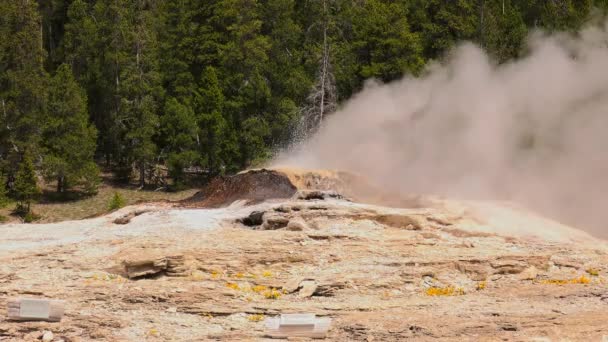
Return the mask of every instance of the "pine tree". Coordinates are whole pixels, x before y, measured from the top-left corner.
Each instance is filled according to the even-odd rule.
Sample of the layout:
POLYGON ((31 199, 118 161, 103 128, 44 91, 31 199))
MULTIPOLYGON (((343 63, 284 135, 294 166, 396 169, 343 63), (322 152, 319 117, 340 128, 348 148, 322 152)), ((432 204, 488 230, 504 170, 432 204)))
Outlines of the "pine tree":
POLYGON ((179 187, 184 180, 184 169, 195 165, 199 159, 198 155, 197 146, 198 128, 195 115, 191 108, 181 103, 176 98, 170 98, 165 102, 164 114, 161 118, 161 123, 162 135, 164 139, 163 144, 166 150, 167 156, 166 158, 170 175, 173 179, 175 185, 179 187))
POLYGON ((144 187, 146 183, 146 170, 154 161, 156 155, 157 147, 153 139, 159 126, 158 109, 158 104, 162 96, 161 80, 158 65, 159 59, 157 54, 158 50, 157 39, 153 24, 154 16, 154 9, 146 0, 136 0, 125 4, 129 18, 125 24, 130 31, 126 34, 127 45, 119 55, 122 59, 118 75, 117 95, 120 100, 117 109, 118 120, 116 122, 124 135, 118 143, 124 151, 128 165, 134 164, 139 173, 139 181, 140 187, 144 187))
POLYGON ((43 135, 44 159, 43 165, 45 177, 49 180, 53 179, 57 181, 57 192, 63 192, 72 185, 85 183, 88 192, 95 192, 94 184, 89 184, 97 177, 99 172, 96 167, 93 159, 96 148, 96 129, 89 123, 85 93, 79 86, 73 76, 70 66, 63 63, 58 69, 50 84, 47 116, 44 121, 45 126, 43 135))
POLYGON ((44 60, 46 53, 43 48, 41 29, 41 20, 35 1, 0 1, 0 70, 0 137, 0 163, 9 179, 13 180, 22 152, 27 149, 36 150, 40 136, 40 123, 45 110, 47 75, 43 67, 44 60))
POLYGON ((361 81, 370 78, 375 78, 387 82, 401 78, 405 74, 417 74, 423 66, 422 47, 418 34, 411 33, 407 17, 407 7, 399 3, 388 3, 378 0, 370 0, 359 6, 355 6, 353 10, 353 39, 351 43, 361 67, 360 72, 361 81))
POLYGON ((297 0, 267 0, 261 8, 261 18, 263 22, 262 31, 272 42, 271 48, 268 53, 269 59, 265 67, 266 72, 269 82, 271 97, 266 112, 266 117, 270 130, 270 143, 272 148, 280 148, 289 144, 293 138, 293 132, 298 123, 299 115, 298 105, 304 102, 312 86, 312 76, 308 75, 303 61, 305 57, 305 51, 302 47, 302 43, 305 36, 303 28, 298 21, 296 9, 297 5, 297 0))
POLYGON ((480 20, 479 1, 475 0, 444 1, 440 0, 413 0, 405 3, 409 5, 410 19, 410 23, 412 31, 420 34, 424 49, 424 54, 427 59, 439 59, 450 49, 454 47, 458 41, 467 40, 475 40, 479 38, 479 24, 480 20))
POLYGON ((525 41, 528 33, 524 20, 517 8, 512 5, 511 1, 505 1, 501 3, 490 3, 486 4, 486 12, 484 24, 485 28, 484 45, 488 52, 499 62, 504 62, 518 57, 523 53, 525 41))
POLYGON ((271 97, 271 91, 269 81, 264 72, 264 67, 268 61, 268 55, 271 45, 268 37, 261 32, 263 22, 260 19, 260 3, 256 0, 220 0, 215 11, 216 16, 215 21, 222 24, 226 29, 227 41, 221 50, 221 66, 219 74, 223 85, 223 93, 226 98, 224 109, 230 119, 228 124, 231 130, 238 132, 238 145, 239 155, 237 165, 241 169, 250 166, 252 162, 262 160, 268 156, 268 139, 270 135, 267 119, 267 110, 271 97))
POLYGON ((193 0, 170 0, 165 2, 162 8, 163 15, 162 19, 162 28, 159 34, 159 46, 163 57, 160 62, 163 76, 163 85, 167 91, 167 95, 174 97, 183 103, 190 103, 193 93, 196 89, 195 77, 192 72, 196 63, 196 49, 198 45, 197 28, 200 24, 195 21, 197 12, 193 0))
POLYGON ((200 152, 203 160, 203 164, 207 169, 210 175, 215 175, 219 174, 224 166, 231 163, 229 154, 225 153, 230 149, 223 149, 222 142, 227 142, 225 132, 228 128, 227 123, 222 114, 224 106, 224 97, 220 88, 219 82, 215 68, 211 67, 207 67, 204 72, 200 82, 204 87, 199 88, 194 101, 197 115, 197 120, 200 133, 199 140, 200 152))
POLYGON ((32 159, 29 153, 25 153, 21 162, 20 162, 18 170, 15 177, 15 182, 13 191, 15 199, 19 202, 17 208, 20 213, 25 216, 31 212, 31 204, 41 193, 41 191, 37 184, 37 177, 32 159))

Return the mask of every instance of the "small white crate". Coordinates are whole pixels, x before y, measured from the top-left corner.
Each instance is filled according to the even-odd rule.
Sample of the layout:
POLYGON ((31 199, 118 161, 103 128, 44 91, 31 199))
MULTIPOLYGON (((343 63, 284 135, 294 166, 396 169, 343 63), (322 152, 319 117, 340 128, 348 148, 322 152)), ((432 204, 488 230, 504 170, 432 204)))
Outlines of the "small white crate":
POLYGON ((331 318, 319 318, 312 314, 283 314, 278 317, 271 317, 266 319, 267 336, 276 338, 299 337, 304 337, 321 339, 326 337, 331 324, 331 318))

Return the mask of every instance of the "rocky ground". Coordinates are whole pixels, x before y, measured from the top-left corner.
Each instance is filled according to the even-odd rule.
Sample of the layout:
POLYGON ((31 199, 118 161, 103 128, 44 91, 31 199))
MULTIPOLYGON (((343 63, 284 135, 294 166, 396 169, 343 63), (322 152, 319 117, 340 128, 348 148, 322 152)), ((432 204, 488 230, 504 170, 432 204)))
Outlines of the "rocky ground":
MULTIPOLYGON (((213 203, 213 210, 195 202, 132 206, 103 217, 57 224, 0 226, 0 307, 4 308, 8 297, 43 297, 66 300, 66 315, 60 323, 10 322, 0 309, 0 341, 148 341, 267 340, 263 319, 282 313, 305 312, 333 318, 327 341, 399 341, 403 340, 490 341, 551 341, 572 340, 601 341, 608 333, 608 244, 579 231, 545 220, 518 208, 504 204, 427 200, 405 209, 360 203, 329 189, 337 183, 324 183, 325 175, 302 178, 289 174, 295 192, 280 179, 282 199, 248 196, 227 206, 207 192, 200 202, 213 203)), ((248 192, 265 184, 249 183, 248 192)), ((233 192, 226 200, 234 201, 233 192)), ((262 193, 276 195, 276 190, 262 193)))

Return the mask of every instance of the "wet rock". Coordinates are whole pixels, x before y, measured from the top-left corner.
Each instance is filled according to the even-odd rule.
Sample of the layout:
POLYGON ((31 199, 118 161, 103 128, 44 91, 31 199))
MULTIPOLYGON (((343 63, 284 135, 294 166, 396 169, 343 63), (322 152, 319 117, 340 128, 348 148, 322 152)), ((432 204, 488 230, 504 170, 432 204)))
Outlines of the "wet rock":
POLYGON ((296 198, 300 200, 324 200, 332 198, 335 199, 343 199, 342 195, 334 191, 330 191, 308 190, 302 190, 297 193, 296 198))
POLYGON ((254 211, 247 216, 247 217, 239 219, 238 222, 250 227, 254 226, 258 226, 263 224, 263 219, 265 212, 261 211, 254 211))

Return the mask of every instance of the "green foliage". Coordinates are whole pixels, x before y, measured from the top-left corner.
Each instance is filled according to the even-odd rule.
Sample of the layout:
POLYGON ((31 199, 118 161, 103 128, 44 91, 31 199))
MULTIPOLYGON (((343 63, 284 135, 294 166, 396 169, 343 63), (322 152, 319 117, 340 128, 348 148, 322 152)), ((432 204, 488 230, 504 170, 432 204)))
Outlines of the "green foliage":
POLYGON ((125 206, 126 205, 126 201, 122 195, 120 193, 116 192, 113 196, 108 205, 108 210, 112 211, 115 210, 119 209, 125 206))
POLYGON ((40 216, 34 213, 30 210, 31 211, 27 211, 23 216, 23 222, 26 223, 31 223, 36 221, 40 219, 40 216))
POLYGON ((419 35, 411 32, 408 23, 406 6, 400 3, 391 3, 378 0, 370 0, 360 6, 356 6, 353 10, 353 39, 351 46, 361 64, 360 76, 362 81, 368 78, 377 78, 387 82, 400 78, 404 73, 417 74, 423 67, 422 45, 419 35))
POLYGON ((176 98, 169 98, 165 104, 164 114, 161 120, 162 131, 167 152, 167 165, 169 169, 169 174, 173 179, 175 184, 184 182, 184 169, 196 165, 198 158, 197 149, 198 129, 195 115, 191 108, 178 102, 176 98))
MULTIPOLYGON (((13 184, 25 150, 36 156, 36 163, 46 181, 57 182, 58 193, 77 187, 90 195, 96 193, 100 180, 97 162, 103 162, 119 180, 130 180, 137 169, 141 187, 154 176, 151 171, 164 163, 176 184, 186 182, 185 170, 201 170, 205 177, 235 172, 268 159, 274 150, 290 144, 295 130, 311 132, 346 99, 361 89, 366 80, 372 78, 385 82, 421 73, 428 61, 439 60, 462 40, 472 41, 487 50, 496 62, 503 63, 521 56, 526 50, 526 36, 533 30, 577 32, 596 13, 607 15, 608 0, 368 0, 364 1, 332 0, 81 0, 16 1, 0 0, 0 170, 13 184)), ((9 194, 17 198, 17 191, 11 188, 9 194)))
POLYGON ((26 150, 36 151, 40 136, 39 125, 44 114, 47 89, 47 74, 44 69, 44 62, 47 55, 41 44, 42 38, 40 23, 41 18, 36 1, 0 1, 0 70, 0 112, 2 116, 0 128, 0 161, 7 176, 14 176, 21 157, 21 151, 26 150))
POLYGON ((1 208, 5 207, 8 203, 8 192, 6 188, 6 179, 3 174, 0 173, 0 208, 1 208))
POLYGON ((220 143, 227 140, 225 133, 228 128, 226 120, 222 114, 224 107, 224 97, 219 82, 215 68, 211 67, 207 67, 201 77, 201 83, 203 86, 199 88, 194 100, 196 110, 199 133, 200 154, 202 158, 202 165, 206 167, 210 175, 215 175, 219 174, 226 164, 230 164, 230 158, 220 143))
POLYGON ((491 6, 487 6, 484 27, 485 34, 484 39, 485 46, 491 55, 501 63, 513 58, 519 57, 524 50, 524 46, 528 31, 521 13, 508 1, 503 8, 498 3, 491 6))
POLYGON ((98 193, 99 187, 101 183, 101 178, 99 175, 100 172, 98 166, 94 162, 90 162, 85 164, 81 172, 82 177, 81 182, 84 194, 90 196, 96 195, 98 193))
POLYGON ((76 82, 72 74, 71 68, 66 64, 61 64, 51 82, 49 93, 47 116, 44 121, 44 129, 42 146, 45 150, 43 167, 45 178, 49 181, 53 180, 57 181, 57 192, 63 192, 73 185, 80 184, 86 186, 86 193, 96 193, 94 178, 98 177, 99 172, 93 159, 96 148, 96 140, 97 132, 94 126, 89 123, 86 102, 86 95, 76 82))
POLYGON ((32 202, 36 200, 41 193, 41 191, 37 184, 37 178, 32 159, 29 153, 26 153, 23 157, 22 161, 20 162, 18 170, 16 174, 14 188, 13 190, 15 199, 18 201, 18 211, 22 212, 24 215, 30 212, 30 206, 32 202))

